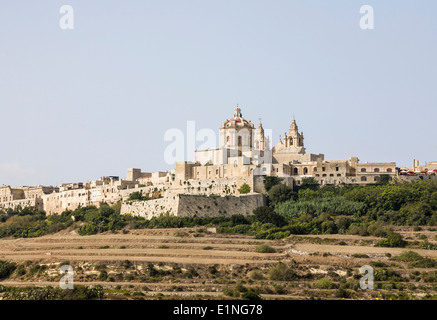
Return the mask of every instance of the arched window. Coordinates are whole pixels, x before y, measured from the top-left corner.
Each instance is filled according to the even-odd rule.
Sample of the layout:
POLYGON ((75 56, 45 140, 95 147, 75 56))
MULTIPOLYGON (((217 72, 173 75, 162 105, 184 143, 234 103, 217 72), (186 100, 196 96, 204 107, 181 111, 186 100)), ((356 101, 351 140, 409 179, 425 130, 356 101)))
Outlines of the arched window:
POLYGON ((298 168, 294 168, 293 172, 296 176, 298 173, 298 168))
POLYGON ((316 172, 317 172, 317 167, 314 167, 313 171, 316 172))
POLYGON ((325 177, 328 175, 324 174, 321 176, 325 177))
POLYGON ((385 170, 389 173, 393 172, 392 171, 392 169, 391 168, 387 168, 387 170, 385 170))
POLYGON ((238 146, 242 146, 242 138, 240 135, 238 138, 238 146))
POLYGON ((374 179, 374 181, 379 181, 380 179, 380 177, 379 176, 375 176, 374 179))
POLYGON ((308 174, 308 168, 306 167, 303 169, 303 173, 304 175, 308 174))
POLYGON ((380 171, 379 168, 374 168, 374 172, 378 173, 380 171))
POLYGON ((361 168, 361 172, 366 172, 366 168, 361 168))
POLYGON ((367 182, 367 178, 364 176, 362 176, 361 179, 361 181, 365 182, 366 180, 367 182))

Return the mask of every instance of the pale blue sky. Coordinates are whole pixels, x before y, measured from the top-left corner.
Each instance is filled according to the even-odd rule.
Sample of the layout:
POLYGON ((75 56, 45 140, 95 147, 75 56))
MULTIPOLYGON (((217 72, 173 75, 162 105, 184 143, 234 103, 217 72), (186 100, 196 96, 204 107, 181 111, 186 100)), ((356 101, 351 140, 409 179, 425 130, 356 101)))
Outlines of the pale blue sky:
POLYGON ((300 130, 304 132, 307 152, 324 153, 327 159, 345 159, 357 155, 362 162, 395 161, 400 165, 409 165, 415 157, 422 162, 437 160, 436 126, 437 70, 437 3, 433 1, 380 0, 376 1, 336 0, 329 1, 255 0, 192 0, 114 1, 104 0, 39 1, 1 0, 0 5, 0 110, 2 135, 0 151, 0 184, 21 185, 46 184, 91 180, 106 175, 125 176, 127 167, 140 167, 145 172, 172 169, 163 160, 165 147, 164 132, 171 128, 185 129, 187 120, 195 120, 197 129, 206 128, 218 129, 238 103, 245 117, 256 123, 261 116, 265 128, 273 129, 274 144, 288 128, 294 114, 300 130), (66 3, 75 9, 75 30, 59 29, 59 8, 66 3), (359 28, 360 7, 365 4, 373 5, 375 12, 375 29, 364 31, 359 28))

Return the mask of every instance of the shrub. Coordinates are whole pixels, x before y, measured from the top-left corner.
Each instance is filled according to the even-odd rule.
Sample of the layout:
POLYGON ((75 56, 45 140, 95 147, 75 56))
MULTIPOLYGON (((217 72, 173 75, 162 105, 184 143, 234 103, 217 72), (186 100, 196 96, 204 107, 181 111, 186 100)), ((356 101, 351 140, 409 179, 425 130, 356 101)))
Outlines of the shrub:
POLYGON ((245 194, 250 193, 251 189, 249 185, 245 183, 243 183, 243 184, 238 190, 240 194, 245 194))
POLYGON ((255 251, 259 253, 275 253, 276 251, 275 249, 268 245, 264 244, 261 244, 256 247, 255 251))
POLYGON ((16 264, 17 263, 0 260, 0 280, 3 279, 9 278, 9 276, 13 273, 16 268, 16 264))
POLYGON ((251 300, 262 300, 261 296, 257 293, 251 289, 250 290, 242 294, 242 298, 244 299, 251 300))
POLYGON ((282 180, 283 179, 278 177, 272 176, 266 176, 265 179, 265 183, 264 181, 265 188, 267 192, 274 186, 280 184, 282 180))
POLYGON ((249 279, 254 280, 263 280, 264 278, 264 277, 261 271, 257 269, 250 271, 247 275, 249 279))
POLYGON ((429 258, 424 258, 417 261, 411 262, 409 265, 410 268, 437 268, 437 260, 429 258))
POLYGON ((423 259, 423 257, 419 254, 413 251, 407 251, 403 252, 399 255, 391 259, 399 261, 410 262, 417 261, 423 259))
POLYGON ((404 241, 402 235, 401 235, 397 233, 391 232, 387 234, 387 239, 379 241, 375 246, 384 247, 405 247, 407 243, 408 242, 404 241))
POLYGON ((270 223, 278 227, 282 227, 282 226, 286 225, 286 221, 284 217, 274 212, 272 208, 267 206, 263 206, 257 208, 253 211, 255 219, 260 222, 264 224, 266 223, 270 223))
POLYGON ((281 262, 279 262, 276 266, 271 268, 268 273, 269 273, 269 276, 270 280, 281 281, 289 281, 293 280, 297 278, 297 275, 295 271, 281 262))
POLYGON ((314 283, 314 286, 319 289, 332 289, 334 285, 333 284, 332 280, 329 278, 322 278, 318 280, 314 283))

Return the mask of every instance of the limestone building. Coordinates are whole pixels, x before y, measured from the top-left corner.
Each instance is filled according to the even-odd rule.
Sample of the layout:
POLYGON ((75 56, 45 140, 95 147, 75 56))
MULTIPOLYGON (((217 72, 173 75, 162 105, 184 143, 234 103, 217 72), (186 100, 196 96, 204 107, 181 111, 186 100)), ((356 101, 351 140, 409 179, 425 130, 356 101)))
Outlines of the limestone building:
MULTIPOLYGON (((103 202, 110 204, 123 200, 122 213, 131 213, 150 217, 167 212, 178 215, 210 215, 215 213, 224 214, 235 212, 250 214, 255 207, 263 204, 263 198, 260 194, 265 193, 264 182, 266 176, 274 176, 281 177, 286 185, 293 187, 301 184, 304 178, 312 177, 322 185, 331 184, 366 184, 378 182, 384 174, 393 179, 399 178, 399 170, 395 162, 381 163, 360 163, 358 157, 341 160, 326 160, 324 154, 316 153, 306 153, 304 133, 299 130, 297 122, 293 117, 289 128, 273 147, 260 120, 257 126, 243 116, 242 111, 237 105, 231 118, 225 119, 219 127, 219 147, 206 150, 196 150, 193 162, 178 162, 173 170, 162 172, 143 172, 138 168, 127 169, 126 180, 111 176, 84 183, 63 184, 58 187, 45 187, 41 186, 12 188, 8 186, 0 186, 0 209, 23 207, 30 206, 45 210, 48 215, 91 205, 99 206, 103 202), (139 203, 126 202, 132 192, 141 192, 152 200, 139 203), (250 185, 251 194, 240 197, 238 189, 244 184, 250 185), (233 201, 221 200, 230 196, 236 196, 233 201)), ((423 167, 415 161, 413 170, 431 170, 437 168, 437 162, 431 162, 423 167)))

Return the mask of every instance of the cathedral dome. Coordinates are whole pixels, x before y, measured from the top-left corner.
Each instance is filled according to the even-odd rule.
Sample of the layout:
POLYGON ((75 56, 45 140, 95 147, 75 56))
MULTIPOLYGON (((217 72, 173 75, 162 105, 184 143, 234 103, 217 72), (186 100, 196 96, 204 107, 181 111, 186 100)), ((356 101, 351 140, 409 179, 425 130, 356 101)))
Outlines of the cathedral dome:
POLYGON ((234 114, 233 118, 227 120, 226 119, 221 128, 248 128, 253 129, 254 127, 250 120, 247 120, 243 118, 241 111, 241 109, 237 106, 234 111, 234 114))

